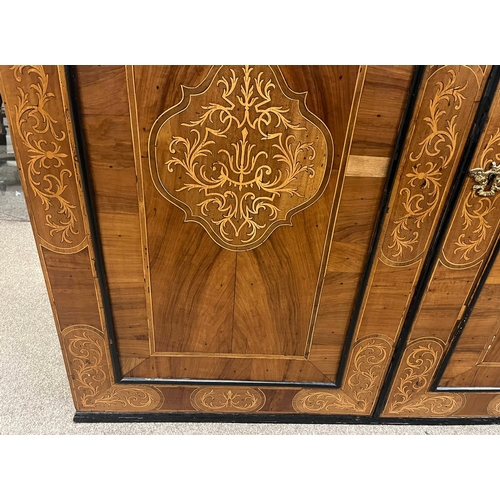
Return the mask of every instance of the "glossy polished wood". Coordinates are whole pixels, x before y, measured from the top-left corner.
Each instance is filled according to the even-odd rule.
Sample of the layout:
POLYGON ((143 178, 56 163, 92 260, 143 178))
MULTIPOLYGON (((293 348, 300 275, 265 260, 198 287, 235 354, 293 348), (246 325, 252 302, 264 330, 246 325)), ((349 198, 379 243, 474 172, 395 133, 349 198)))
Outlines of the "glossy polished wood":
MULTIPOLYGON (((475 66, 429 67, 423 77, 377 245, 370 247, 413 71, 413 67, 284 67, 262 70, 262 94, 248 67, 234 67, 243 103, 253 81, 254 93, 265 99, 267 79, 280 90, 277 108, 293 97, 307 105, 291 104, 292 124, 309 117, 311 130, 327 130, 313 116, 326 125, 333 141, 331 173, 321 178, 324 164, 311 162, 319 177, 312 183, 298 175, 293 185, 310 205, 279 205, 282 212, 297 210, 290 225, 277 225, 250 249, 242 238, 232 247, 211 233, 211 225, 189 222, 189 195, 177 203, 174 192, 183 184, 157 189, 150 161, 157 153, 165 164, 174 159, 167 151, 152 152, 150 139, 156 118, 163 116, 168 127, 174 123, 167 111, 183 100, 183 86, 205 85, 208 107, 219 98, 206 75, 217 74, 210 67, 188 66, 127 67, 82 66, 75 69, 81 115, 76 115, 83 130, 110 300, 120 370, 127 383, 117 379, 96 266, 96 259, 74 139, 66 77, 63 67, 0 67, 0 91, 5 98, 16 151, 37 244, 51 300, 75 405, 79 412, 183 412, 245 414, 371 415, 382 386, 387 368, 462 153, 490 68, 475 66), (345 346, 350 346, 340 387, 334 387, 345 346), (365 289, 360 287, 371 248, 375 258, 365 289), (190 383, 184 379, 206 379, 208 384, 190 383), (324 387, 307 386, 307 382, 320 382, 324 387), (239 381, 239 385, 226 385, 220 381, 239 381), (359 317, 355 305, 362 298, 359 317)), ((384 415, 395 417, 500 416, 500 393, 480 391, 491 383, 498 384, 496 289, 499 273, 495 262, 440 384, 446 389, 461 386, 478 389, 478 393, 428 391, 433 373, 446 354, 450 339, 485 269, 498 236, 497 200, 482 201, 470 196, 472 179, 465 183, 427 291, 421 303, 384 415)), ((483 168, 496 154, 499 106, 497 97, 473 163, 483 168)), ((240 128, 221 149, 256 138, 240 128)), ((318 153, 328 143, 318 139, 310 144, 318 153)), ((250 186, 240 179, 233 182, 243 190, 250 186)), ((229 82, 231 73, 219 73, 229 82)), ((184 129, 178 122, 174 134, 184 129)))
MULTIPOLYGON (((191 305, 183 307, 170 309, 176 313, 174 314, 168 314, 169 308, 166 309, 162 316, 168 317, 170 322, 174 321, 169 328, 171 332, 176 332, 177 338, 182 339, 181 343, 174 337, 168 336, 169 345, 162 347, 160 343, 161 350, 173 350, 191 352, 199 352, 204 350, 212 353, 216 352, 221 353, 227 353, 234 352, 238 353, 238 345, 240 345, 239 349, 240 351, 240 357, 252 353, 244 352, 248 350, 248 338, 243 342, 233 339, 231 343, 224 341, 224 336, 220 334, 214 337, 212 333, 214 322, 217 323, 221 318, 224 322, 224 317, 231 319, 233 318, 229 315, 225 316, 224 313, 221 314, 218 309, 208 305, 208 302, 205 310, 201 310, 200 318, 202 318, 201 321, 196 322, 197 315, 192 314, 194 304, 192 303, 191 305), (189 331, 196 331, 196 335, 194 337, 189 335, 189 331), (186 311, 185 316, 182 316, 182 311, 186 311), (212 319, 207 314, 213 314, 212 319), (204 336, 203 332, 205 329, 207 333, 204 336), (214 309, 218 313, 214 314, 214 309)), ((131 331, 134 325, 129 325, 128 332, 117 323, 116 328, 117 326, 118 340, 120 349, 120 353, 122 357, 122 365, 131 366, 130 363, 123 361, 127 358, 133 358, 134 360, 132 364, 140 363, 144 358, 140 357, 148 354, 147 349, 148 347, 146 341, 143 336, 140 336, 136 333, 131 331), (142 344, 144 347, 140 347, 142 344)), ((204 244, 198 241, 183 243, 182 239, 180 239, 177 233, 175 240, 175 244, 179 244, 177 252, 181 255, 183 260, 176 262, 167 261, 166 264, 170 265, 172 270, 170 271, 172 278, 168 281, 173 284, 173 289, 175 289, 175 283, 179 283, 179 286, 188 286, 188 288, 194 292, 198 288, 193 288, 189 286, 190 281, 186 279, 186 276, 179 274, 179 270, 183 272, 193 273, 192 269, 185 265, 186 259, 192 259, 193 253, 188 252, 186 257, 186 248, 189 248, 189 244, 192 244, 194 249, 199 247, 209 249, 213 247, 213 245, 209 240, 204 244)), ((224 300, 227 304, 227 299, 224 298, 224 292, 221 296, 220 292, 225 290, 229 293, 232 292, 232 285, 231 281, 224 283, 224 281, 220 282, 222 276, 223 280, 226 274, 230 276, 231 268, 235 264, 231 262, 232 259, 234 263, 234 256, 230 255, 231 259, 229 261, 227 268, 215 268, 214 273, 214 278, 217 282, 216 285, 219 293, 215 295, 208 294, 204 300, 216 300, 221 303, 222 311, 224 308, 224 300)), ((290 343, 280 345, 281 339, 278 343, 271 337, 262 334, 256 345, 260 351, 264 356, 275 355, 292 356, 296 355, 293 351, 289 353, 285 350, 283 354, 283 348, 290 347, 290 343), (270 346, 266 349, 266 343, 270 346)), ((326 369, 330 373, 335 370, 335 365, 328 356, 332 350, 329 346, 314 345, 311 355, 314 361, 320 363, 321 369, 326 369)), ((240 293, 240 296, 248 296, 249 293, 255 293, 255 298, 251 300, 258 305, 261 300, 267 296, 272 297, 272 289, 264 294, 255 292, 252 292, 252 287, 259 286, 259 282, 262 282, 262 278, 255 277, 257 278, 243 281, 241 286, 243 286, 245 282, 249 283, 250 290, 249 292, 245 290, 245 293, 240 293)), ((94 185, 96 192, 96 197, 98 201, 102 199, 104 203, 108 203, 109 197, 104 189, 101 196, 100 190, 101 182, 97 180, 98 177, 104 179, 107 174, 105 173, 106 169, 100 170, 96 170, 96 174, 93 173, 94 185)), ((321 371, 318 372, 317 369, 312 370, 303 368, 302 371, 304 374, 305 380, 314 380, 314 379, 312 374, 317 373, 315 376, 317 381, 330 381, 330 376, 321 375, 321 371), (307 373, 311 373, 311 375, 307 375, 307 373)), ((171 210, 176 207, 170 207, 164 203, 161 210, 156 211, 155 217, 158 222, 157 224, 159 228, 163 227, 165 223, 163 223, 157 218, 165 216, 167 210, 171 210)), ((116 269, 116 275, 118 276, 121 270, 118 266, 114 267, 112 263, 111 273, 108 270, 110 284, 110 288, 113 298, 119 291, 117 287, 113 292, 113 287, 112 282, 114 278, 113 270, 116 269)), ((261 318, 264 308, 259 306, 260 307, 253 307, 252 310, 259 310, 259 315, 251 314, 246 318, 250 318, 253 321, 260 321, 263 325, 267 324, 261 318)), ((93 100, 92 93, 87 94, 87 88, 82 84, 82 98, 89 102, 88 107, 93 108, 93 100)), ((138 367, 136 371, 126 372, 129 376, 144 376, 144 371, 146 364, 141 367, 138 367)), ((261 373, 272 373, 272 376, 276 376, 276 369, 271 369, 271 365, 265 369, 263 364, 263 368, 258 370, 261 373)), ((281 248, 294 248, 292 246, 297 244, 290 240, 290 242, 281 244, 281 248)), ((240 265, 239 269, 243 269, 243 266, 248 259, 247 255, 239 254, 238 259, 244 259, 242 264, 240 265)), ((293 253, 285 257, 273 257, 280 259, 280 262, 286 262, 290 260, 290 255, 293 257, 293 253)), ((161 229, 158 239, 162 242, 165 238, 164 229, 161 229)), ((272 315, 272 308, 268 314, 270 319, 270 324, 267 328, 272 325, 275 320, 272 315)), ((193 365, 193 373, 202 374, 197 367, 200 363, 195 364, 197 365, 193 365)), ((92 77, 88 76, 82 76, 82 82, 92 81, 92 77)), ((92 72, 92 68, 80 68, 78 72, 86 71, 90 74, 92 72)), ((138 258, 133 256, 136 255, 129 252, 128 259, 133 258, 134 262, 138 262, 138 258)), ((119 241, 120 237, 115 234, 114 237, 117 245, 124 241, 123 239, 119 241)), ((90 158, 94 153, 95 149, 91 144, 89 147, 90 158)), ((221 323, 219 327, 219 332, 224 332, 224 323, 221 323)), ((195 273, 197 277, 201 275, 205 276, 207 274, 200 271, 195 273)), ((269 301, 267 307, 272 307, 273 301, 272 299, 266 299, 269 301)), ((376 207, 374 212, 369 213, 373 224, 373 218, 376 211, 376 207)), ((206 234, 202 231, 200 232, 200 237, 206 239, 206 234)), ((238 315, 244 320, 245 316, 244 310, 238 315)), ((99 139, 97 137, 95 141, 89 139, 89 142, 98 144, 99 139)), ((206 258, 205 262, 210 263, 213 261, 213 257, 208 257, 208 261, 206 258)), ((304 323, 303 331, 307 332, 308 323, 304 323)), ((170 366, 158 360, 159 366, 170 366)), ((200 302, 200 296, 198 292, 194 297, 200 302)), ((114 104, 110 104, 114 110, 120 109, 114 104)), ((100 128, 99 133, 100 137, 103 137, 103 132, 106 133, 100 128)), ((376 193, 380 193, 380 187, 377 188, 377 184, 375 184, 376 193)), ((268 284, 272 285, 276 280, 268 280, 268 284)), ((336 286, 340 287, 344 286, 344 282, 342 281, 336 286)), ((278 266, 276 268, 281 275, 282 273, 282 269, 278 266)), ((252 328, 245 331, 259 330, 255 326, 252 328)), ((99 217, 104 220, 105 213, 101 213, 99 217)), ((234 362, 230 360, 222 361, 225 364, 234 362)), ((297 221, 301 214, 298 214, 293 220, 297 221)), ((108 227, 106 221, 101 226, 105 228, 108 227)), ((281 317, 287 318, 288 316, 281 312, 281 317)), ((111 230, 107 232, 106 238, 111 235, 111 230)), ((366 189, 372 190, 370 186, 366 183, 366 189)), ((190 231, 195 231, 200 228, 191 228, 190 231)), ((91 134, 91 130, 86 130, 86 134, 91 134)), ((350 282, 346 281, 345 284, 348 288, 350 282)), ((307 312, 304 316, 304 321, 307 320, 307 312)), ((334 354, 339 354, 339 350, 338 347, 334 354)), ((119 83, 109 82, 108 85, 117 84, 119 83)), ((211 365, 207 359, 206 367, 211 365)), ((299 263, 303 267, 303 262, 297 262, 296 267, 299 263)), ((349 310, 344 313, 347 317, 349 314, 349 310)), ((180 223, 184 225, 182 217, 180 219, 180 223)), ((291 307, 294 303, 297 303, 297 299, 293 302, 291 302, 291 307)), ((228 252, 222 252, 223 255, 227 256, 228 252)), ((355 289, 351 291, 351 296, 356 291, 355 289)), ((279 325, 274 326, 278 332, 279 325)), ((325 341, 320 339, 319 342, 324 344, 325 341)), ((343 342, 334 341, 336 343, 340 345, 343 342)), ((270 266, 269 269, 271 270, 276 266, 270 266)), ((360 212, 366 208, 366 206, 361 208, 360 212)), ((132 221, 130 218, 130 227, 132 227, 132 221)), ((95 95, 98 96, 98 93, 94 89, 95 95)), ((112 72, 108 71, 107 74, 113 74, 112 72)), ((119 175, 124 175, 122 170, 119 175)), ((108 181, 105 185, 111 185, 108 181)), ((125 247, 122 246, 122 254, 125 247)), ((211 372, 211 378, 215 375, 211 372)), ((120 77, 123 79, 123 72, 120 77)), ((284 375, 285 378, 288 378, 288 375, 284 375)), ((370 72, 368 72, 368 77, 370 77, 370 72)), ((109 264, 107 262, 107 268, 109 268, 109 264)), ((175 363, 180 363, 178 359, 175 363)), ((158 255, 157 250, 154 254, 158 255)), ((217 252, 221 253, 219 248, 217 252)), ((181 292, 181 295, 187 292, 181 292)), ((232 369, 230 373, 235 372, 232 369)), ((95 100, 99 100, 97 96, 95 100)), ((369 228, 365 229, 369 232, 369 228)), ((293 269, 292 265, 289 269, 293 269)), ((247 302, 251 302, 247 298, 247 302)), ((175 373, 179 373, 178 369, 175 373)), ((139 277, 136 281, 139 282, 139 277)), ((311 280, 311 285, 314 283, 311 280)), ((282 308, 283 304, 279 307, 282 308)), ((153 86, 154 89, 157 86, 153 86)), ((131 178, 131 184, 133 181, 131 178)), ((198 304, 199 307, 203 307, 198 304)), ((167 370, 166 374, 169 374, 167 370)), ((118 114, 122 112, 117 112, 118 114)), ((106 212, 107 209, 103 211, 106 212)), ((300 357, 300 352, 298 354, 300 357)), ((305 307, 304 310, 306 312, 305 307)))
MULTIPOLYGON (((490 304, 489 287, 484 288, 473 316, 474 320, 466 326, 467 335, 463 336, 452 355, 441 381, 436 380, 437 385, 443 387, 477 387, 479 394, 473 394, 457 391, 433 391, 431 387, 448 350, 453 336, 461 322, 487 264, 498 237, 499 225, 497 199, 479 197, 473 189, 474 180, 468 176, 464 183, 453 215, 446 230, 446 237, 435 264, 424 296, 421 302, 386 406, 385 415, 422 416, 476 416, 489 414, 487 407, 496 394, 480 394, 480 388, 495 386, 488 382, 495 382, 495 371, 484 370, 479 360, 487 342, 485 332, 494 335, 491 329, 483 330, 476 321, 481 318, 495 322, 497 316, 485 304, 490 304), (475 347, 475 354, 471 347, 471 342, 475 347)), ((491 109, 490 115, 469 168, 486 168, 500 146, 498 132, 500 124, 500 94, 497 90, 491 109)))

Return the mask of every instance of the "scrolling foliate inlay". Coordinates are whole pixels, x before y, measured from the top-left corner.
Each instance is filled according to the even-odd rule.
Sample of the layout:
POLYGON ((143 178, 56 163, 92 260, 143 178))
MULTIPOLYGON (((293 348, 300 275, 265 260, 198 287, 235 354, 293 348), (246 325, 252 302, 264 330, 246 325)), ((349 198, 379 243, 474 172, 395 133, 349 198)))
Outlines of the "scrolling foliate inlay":
POLYGON ((119 410, 132 411, 149 411, 159 408, 163 402, 163 394, 152 387, 148 387, 113 385, 110 375, 110 368, 106 355, 104 338, 101 332, 95 328, 88 325, 74 325, 63 330, 62 334, 65 347, 65 353, 70 373, 70 381, 74 388, 73 392, 81 409, 99 411, 115 411, 119 410))
POLYGON ((258 389, 250 388, 237 388, 229 389, 221 387, 202 387, 192 392, 190 398, 191 404, 196 410, 221 413, 228 412, 241 412, 248 413, 257 411, 263 407, 266 401, 264 393, 258 389))
POLYGON ((416 123, 404 162, 403 174, 398 192, 402 203, 396 207, 384 247, 384 254, 389 261, 406 262, 418 257, 425 247, 420 235, 430 233, 424 228, 433 223, 447 187, 450 167, 455 166, 458 160, 458 153, 477 91, 477 81, 470 68, 464 67, 459 70, 445 68, 438 69, 428 80, 424 88, 420 107, 415 118, 416 123), (424 127, 426 131, 423 139, 421 137, 424 127), (432 91, 428 100, 427 95, 432 91))
POLYGON ((69 249, 80 244, 86 235, 81 225, 82 221, 76 184, 74 167, 65 120, 64 109, 58 86, 57 72, 53 72, 49 79, 49 70, 42 66, 13 66, 11 70, 15 83, 9 85, 17 90, 17 103, 13 107, 13 132, 19 155, 18 159, 27 184, 34 194, 33 200, 39 199, 45 213, 43 226, 48 229, 48 235, 39 224, 37 226, 41 236, 49 245, 69 249))
POLYGON ((405 352, 405 357, 398 371, 395 381, 395 386, 392 391, 385 414, 390 415, 423 416, 438 416, 442 417, 454 414, 465 404, 465 397, 458 394, 441 394, 428 392, 431 381, 444 352, 444 342, 435 338, 420 338, 410 343, 405 352))
MULTIPOLYGON (((471 179, 464 185, 459 206, 461 206, 460 215, 456 215, 452 223, 450 234, 459 234, 454 243, 454 250, 452 255, 448 255, 448 244, 443 250, 446 260, 453 264, 470 263, 482 257, 488 248, 491 240, 496 232, 498 217, 497 198, 482 197, 470 186, 475 182, 471 179), (458 224, 463 226, 458 230, 458 224)), ((495 133, 490 135, 479 158, 472 164, 477 166, 474 170, 487 171, 490 164, 496 161, 500 161, 500 128, 495 133)))
POLYGON ((262 243, 279 225, 291 225, 292 216, 315 202, 321 195, 329 180, 333 155, 333 140, 325 124, 308 110, 305 103, 306 93, 296 93, 288 87, 279 68, 263 66, 223 66, 211 69, 205 80, 196 88, 182 87, 183 97, 180 103, 162 114, 153 125, 149 140, 150 169, 156 187, 163 196, 184 211, 187 220, 201 224, 216 243, 229 250, 242 251, 254 248, 262 243))
POLYGON ((495 416, 500 416, 500 396, 498 396, 493 399, 489 404, 487 408, 487 411, 488 415, 495 416))
POLYGON ((378 382, 385 370, 391 348, 391 340, 378 336, 371 336, 359 340, 354 346, 346 373, 346 383, 343 389, 325 390, 305 389, 297 393, 292 402, 292 406, 296 412, 332 414, 339 413, 360 413, 365 414, 370 411, 377 395, 378 382))

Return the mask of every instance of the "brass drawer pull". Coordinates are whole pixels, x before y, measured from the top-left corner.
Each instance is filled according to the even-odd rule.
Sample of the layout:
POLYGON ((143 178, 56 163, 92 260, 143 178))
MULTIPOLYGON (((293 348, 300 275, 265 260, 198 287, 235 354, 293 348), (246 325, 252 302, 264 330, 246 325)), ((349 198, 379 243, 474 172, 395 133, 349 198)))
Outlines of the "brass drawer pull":
POLYGON ((480 168, 475 168, 470 170, 469 175, 471 177, 478 183, 471 188, 476 191, 479 196, 493 196, 496 192, 500 191, 500 165, 497 165, 496 162, 492 162, 490 170, 484 170, 480 168))

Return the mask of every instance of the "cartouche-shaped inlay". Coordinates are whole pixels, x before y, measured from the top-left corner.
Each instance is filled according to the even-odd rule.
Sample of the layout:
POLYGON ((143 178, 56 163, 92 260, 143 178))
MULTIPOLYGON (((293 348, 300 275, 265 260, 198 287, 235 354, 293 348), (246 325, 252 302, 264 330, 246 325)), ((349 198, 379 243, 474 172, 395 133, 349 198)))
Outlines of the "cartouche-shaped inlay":
POLYGON ((289 88, 278 68, 263 66, 221 66, 212 68, 203 82, 195 88, 182 87, 183 96, 179 104, 164 112, 153 125, 149 140, 149 149, 151 173, 156 187, 163 196, 185 212, 187 221, 197 222, 203 226, 215 242, 228 250, 243 251, 258 247, 279 225, 291 225, 292 216, 315 202, 321 195, 329 179, 333 154, 333 140, 325 124, 308 110, 305 103, 306 93, 296 93, 289 88))

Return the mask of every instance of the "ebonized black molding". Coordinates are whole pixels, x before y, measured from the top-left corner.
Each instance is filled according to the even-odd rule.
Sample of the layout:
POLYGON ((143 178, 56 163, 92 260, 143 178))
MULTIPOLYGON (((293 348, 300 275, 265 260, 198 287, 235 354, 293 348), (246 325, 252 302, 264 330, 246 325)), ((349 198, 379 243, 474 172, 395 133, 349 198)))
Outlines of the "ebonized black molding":
POLYGON ((374 231, 370 242, 367 259, 347 331, 345 340, 335 382, 336 387, 341 387, 345 371, 364 297, 375 259, 377 247, 382 236, 383 225, 389 202, 396 178, 399 164, 410 126, 419 90, 425 70, 425 66, 416 66, 414 70, 409 90, 405 108, 401 121, 383 192, 378 213, 374 231))
POLYGON ((217 423, 269 423, 282 424, 286 423, 303 424, 333 424, 398 425, 485 425, 500 424, 500 418, 476 418, 472 417, 462 418, 381 418, 354 416, 317 415, 305 414, 239 414, 217 413, 158 413, 76 412, 73 421, 77 423, 97 423, 110 422, 117 423, 130 422, 134 423, 143 422, 185 422, 200 423, 204 422, 217 423))
POLYGON ((438 386, 441 380, 457 344, 478 300, 486 281, 498 255, 500 250, 500 240, 498 240, 490 256, 490 260, 484 270, 479 283, 473 293, 472 298, 466 308, 463 318, 458 324, 453 335, 447 351, 445 355, 441 361, 430 388, 432 391, 453 392, 491 392, 500 391, 500 387, 469 387, 465 388, 438 386))
POLYGON ((331 389, 337 386, 331 383, 309 382, 301 382, 287 381, 283 382, 277 381, 259 381, 237 380, 205 379, 173 379, 141 378, 137 377, 132 378, 124 377, 120 381, 121 384, 143 384, 166 385, 194 385, 198 386, 207 385, 241 386, 264 387, 289 387, 300 388, 304 387, 311 388, 326 388, 331 389))
POLYGON ((399 337, 385 379, 383 387, 374 411, 375 418, 380 416, 387 402, 390 390, 394 382, 397 371, 400 364, 422 300, 429 284, 433 269, 438 257, 446 235, 445 230, 449 225, 458 201, 461 187, 468 174, 469 168, 479 141, 482 132, 486 124, 491 105, 500 79, 500 66, 493 66, 475 115, 471 130, 468 137, 440 219, 438 223, 416 287, 399 337))
POLYGON ((87 213, 95 260, 95 267, 99 284, 112 362, 114 380, 120 380, 122 377, 117 349, 108 288, 97 216, 96 216, 92 182, 90 175, 85 137, 82 125, 82 119, 79 101, 77 78, 75 66, 65 66, 65 71, 70 111, 75 141, 77 157, 76 163, 79 167, 87 213))

